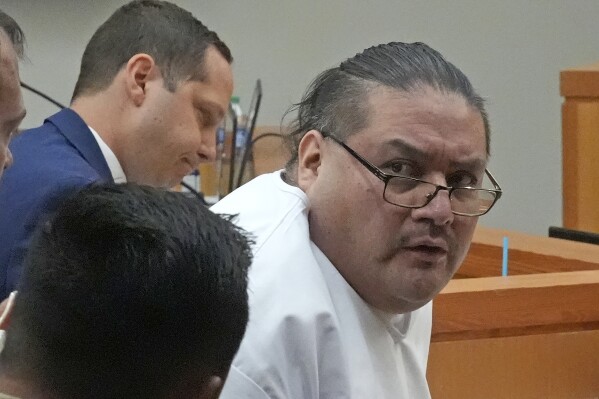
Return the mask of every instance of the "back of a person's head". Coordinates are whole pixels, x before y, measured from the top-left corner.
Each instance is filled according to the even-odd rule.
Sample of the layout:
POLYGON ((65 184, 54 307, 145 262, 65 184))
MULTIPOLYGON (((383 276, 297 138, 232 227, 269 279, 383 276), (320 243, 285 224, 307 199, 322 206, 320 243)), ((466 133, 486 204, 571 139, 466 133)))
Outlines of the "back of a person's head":
POLYGON ((92 95, 107 88, 112 82, 116 75, 134 55, 142 53, 150 55, 162 73, 167 89, 174 91, 178 83, 189 80, 202 80, 204 76, 203 64, 206 49, 211 46, 215 47, 228 62, 232 63, 232 57, 229 49, 220 39, 216 33, 210 30, 189 12, 169 2, 156 0, 135 0, 121 7, 108 18, 96 31, 87 45, 82 58, 80 74, 73 95, 73 99, 83 95, 92 95))
POLYGON ((225 377, 245 331, 248 318, 247 287, 247 270, 251 261, 251 252, 248 240, 232 223, 210 212, 197 200, 178 193, 131 185, 116 185, 87 187, 65 201, 50 222, 41 227, 29 252, 0 360, 4 373, 35 384, 37 388, 58 398, 170 398, 197 389, 211 376, 225 377))

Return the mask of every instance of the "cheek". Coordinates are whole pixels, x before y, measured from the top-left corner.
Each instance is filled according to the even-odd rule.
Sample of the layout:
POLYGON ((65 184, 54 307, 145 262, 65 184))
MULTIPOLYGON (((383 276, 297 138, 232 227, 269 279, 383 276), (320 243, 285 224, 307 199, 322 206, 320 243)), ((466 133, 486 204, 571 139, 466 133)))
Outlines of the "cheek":
POLYGON ((456 251, 455 257, 457 262, 461 263, 465 257, 471 242, 477 222, 478 218, 464 218, 464 220, 456 220, 452 227, 454 232, 456 251))
POLYGON ((363 248, 368 248, 367 252, 373 257, 377 259, 386 258, 396 251, 401 242, 402 232, 406 227, 409 228, 409 220, 410 211, 387 203, 382 197, 382 192, 375 192, 366 195, 363 201, 355 204, 352 217, 359 222, 352 226, 355 235, 362 241, 356 244, 363 248))
POLYGON ((455 220, 453 226, 457 239, 462 243, 469 243, 472 237, 477 224, 478 218, 468 217, 457 217, 460 218, 455 220))

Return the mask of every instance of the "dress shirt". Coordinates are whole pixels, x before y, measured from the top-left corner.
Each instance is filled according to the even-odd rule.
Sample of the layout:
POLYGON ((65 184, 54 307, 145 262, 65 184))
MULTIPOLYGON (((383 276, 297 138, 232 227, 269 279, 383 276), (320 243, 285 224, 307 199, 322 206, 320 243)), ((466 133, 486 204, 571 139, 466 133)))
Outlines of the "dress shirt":
POLYGON ((103 140, 99 134, 90 126, 88 124, 88 127, 92 133, 97 142, 104 157, 107 163, 114 181, 114 182, 118 184, 127 182, 127 179, 121 165, 113 151, 110 148, 103 140))

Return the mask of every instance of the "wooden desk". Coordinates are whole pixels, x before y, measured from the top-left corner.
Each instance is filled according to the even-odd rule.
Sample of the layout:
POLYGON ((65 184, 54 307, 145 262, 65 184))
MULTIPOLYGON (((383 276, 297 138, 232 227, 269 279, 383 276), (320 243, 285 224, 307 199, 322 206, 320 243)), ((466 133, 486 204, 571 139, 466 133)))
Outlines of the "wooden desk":
POLYGON ((478 227, 461 279, 453 279, 433 302, 433 332, 427 374, 433 398, 588 398, 599 397, 599 246, 478 227), (506 234, 510 236, 510 260, 510 270, 515 274, 508 277, 480 277, 485 274, 492 276, 500 274, 502 237, 506 234))
POLYGON ((502 252, 503 237, 508 237, 509 243, 509 276, 526 274, 593 270, 599 270, 599 245, 586 244, 570 241, 531 235, 513 231, 486 228, 479 225, 476 231, 468 254, 464 262, 456 274, 456 278, 467 278, 501 276, 502 252))

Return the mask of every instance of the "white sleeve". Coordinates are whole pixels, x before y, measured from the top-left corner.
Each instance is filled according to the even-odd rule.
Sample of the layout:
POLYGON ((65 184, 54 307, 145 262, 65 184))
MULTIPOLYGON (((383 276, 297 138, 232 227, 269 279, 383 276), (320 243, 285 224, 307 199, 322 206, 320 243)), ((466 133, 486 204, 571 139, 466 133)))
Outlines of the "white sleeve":
POLYGON ((224 387, 219 397, 221 399, 238 399, 242 398, 247 399, 273 399, 265 392, 248 376, 236 367, 232 366, 230 370, 224 387))

